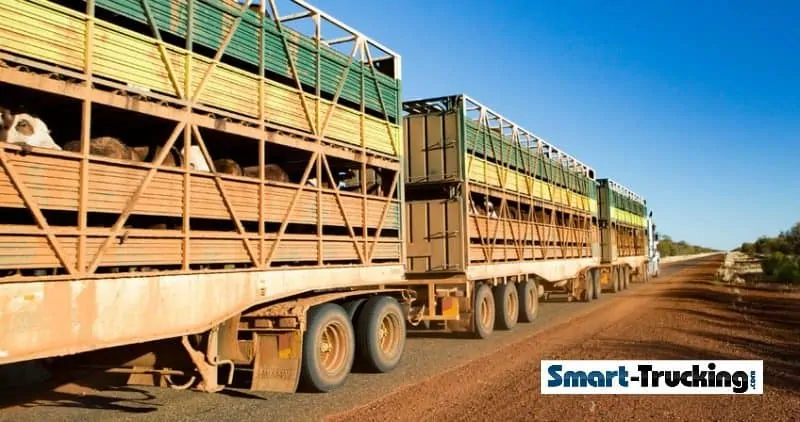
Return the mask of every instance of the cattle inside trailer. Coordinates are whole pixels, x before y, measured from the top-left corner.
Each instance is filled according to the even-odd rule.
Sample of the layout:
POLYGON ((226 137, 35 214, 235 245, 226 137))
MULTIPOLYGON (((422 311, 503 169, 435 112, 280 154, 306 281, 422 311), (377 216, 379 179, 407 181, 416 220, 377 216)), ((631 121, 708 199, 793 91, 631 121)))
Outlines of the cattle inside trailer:
POLYGON ((0 364, 76 355, 74 362, 124 367, 133 382, 217 391, 231 379, 218 380, 218 368, 250 368, 252 390, 294 391, 300 381, 311 389, 327 391, 342 384, 355 361, 377 372, 388 372, 399 362, 405 343, 405 314, 414 292, 385 286, 404 279, 404 253, 401 169, 402 147, 399 137, 400 56, 302 1, 286 0, 301 13, 279 11, 276 1, 253 9, 251 2, 140 0, 11 0, 0 2, 0 96, 5 106, 0 157, 0 364), (312 23, 311 36, 289 28, 299 18, 312 23), (346 36, 326 34, 331 25, 346 36))

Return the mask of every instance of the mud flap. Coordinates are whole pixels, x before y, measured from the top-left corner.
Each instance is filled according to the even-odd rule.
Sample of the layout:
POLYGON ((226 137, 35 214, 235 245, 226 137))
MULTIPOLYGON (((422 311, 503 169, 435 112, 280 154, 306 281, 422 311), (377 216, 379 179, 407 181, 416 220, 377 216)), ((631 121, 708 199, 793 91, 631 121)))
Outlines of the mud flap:
POLYGON ((254 349, 255 355, 251 385, 250 389, 256 391, 264 391, 290 393, 295 392, 298 385, 302 360, 302 334, 298 331, 291 332, 269 333, 256 333, 254 349))

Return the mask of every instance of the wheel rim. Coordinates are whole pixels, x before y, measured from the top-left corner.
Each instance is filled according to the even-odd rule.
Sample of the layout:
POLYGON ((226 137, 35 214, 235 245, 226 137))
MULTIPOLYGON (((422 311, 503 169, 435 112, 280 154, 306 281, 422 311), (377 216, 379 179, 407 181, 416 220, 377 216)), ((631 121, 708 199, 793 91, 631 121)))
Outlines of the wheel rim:
POLYGON ((347 338, 345 326, 340 322, 336 321, 329 324, 324 328, 321 334, 319 346, 319 360, 321 368, 330 376, 334 376, 343 371, 347 360, 347 338))
POLYGON ((397 353, 401 339, 400 334, 401 321, 394 313, 388 313, 382 318, 379 326, 378 339, 379 348, 384 355, 392 356, 397 353))
POLYGON ((481 322, 484 327, 488 327, 491 323, 490 312, 491 312, 491 308, 488 297, 484 297, 481 302, 480 309, 481 312, 480 319, 481 322))
POLYGON ((506 310, 509 318, 512 323, 517 319, 519 307, 518 297, 515 295, 513 290, 509 289, 509 293, 507 294, 506 301, 506 310))

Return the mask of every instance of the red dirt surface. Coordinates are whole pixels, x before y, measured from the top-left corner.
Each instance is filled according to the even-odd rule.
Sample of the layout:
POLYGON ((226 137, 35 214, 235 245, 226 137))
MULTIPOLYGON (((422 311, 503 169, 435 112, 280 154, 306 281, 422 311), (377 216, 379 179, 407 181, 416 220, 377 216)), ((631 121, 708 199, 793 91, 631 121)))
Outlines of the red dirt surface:
POLYGON ((673 275, 639 287, 629 295, 610 302, 596 311, 573 320, 568 325, 557 326, 490 355, 401 390, 368 405, 331 417, 330 421, 510 420, 541 421, 676 420, 799 421, 800 414, 800 293, 779 293, 717 285, 711 281, 723 258, 714 256, 673 275), (540 396, 540 362, 544 359, 764 359, 764 396, 719 395, 715 396, 540 396))

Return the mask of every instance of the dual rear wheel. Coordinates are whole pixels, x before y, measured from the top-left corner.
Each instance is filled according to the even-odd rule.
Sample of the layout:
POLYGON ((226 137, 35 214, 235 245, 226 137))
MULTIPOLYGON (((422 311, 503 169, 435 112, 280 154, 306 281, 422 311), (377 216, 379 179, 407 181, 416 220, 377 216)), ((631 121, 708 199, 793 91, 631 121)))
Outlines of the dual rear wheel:
POLYGON ((492 287, 483 283, 478 283, 475 289, 473 315, 474 333, 477 338, 488 338, 495 329, 510 330, 514 328, 518 322, 533 322, 539 314, 538 287, 533 280, 526 279, 520 282, 509 282, 492 287))
POLYGON ((307 328, 303 336, 303 355, 300 378, 300 389, 319 392, 327 392, 342 386, 354 367, 371 372, 383 373, 392 371, 398 364, 404 351, 406 334, 405 320, 402 309, 396 299, 388 296, 373 296, 368 298, 360 298, 346 302, 341 305, 334 303, 321 304, 310 309, 307 315, 307 328))
POLYGON ((631 271, 630 267, 626 266, 621 266, 613 268, 612 281, 610 291, 611 293, 615 293, 619 292, 623 290, 627 290, 630 286, 631 278, 631 271))

